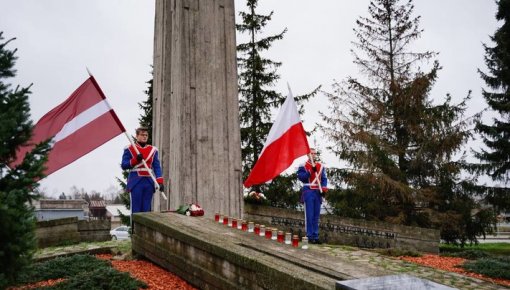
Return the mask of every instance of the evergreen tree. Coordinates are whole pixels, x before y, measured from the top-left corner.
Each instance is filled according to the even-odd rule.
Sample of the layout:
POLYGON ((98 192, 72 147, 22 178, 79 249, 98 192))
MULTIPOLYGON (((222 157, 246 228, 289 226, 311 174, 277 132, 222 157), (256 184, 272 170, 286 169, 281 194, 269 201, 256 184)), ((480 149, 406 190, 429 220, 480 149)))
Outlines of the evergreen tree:
POLYGON ((269 49, 274 42, 282 39, 287 29, 278 34, 266 37, 260 37, 262 30, 271 19, 273 12, 268 15, 256 14, 258 0, 246 0, 248 12, 239 12, 243 23, 235 25, 238 31, 249 35, 249 41, 238 45, 237 50, 240 56, 238 56, 239 78, 241 138, 243 169, 243 179, 247 177, 257 160, 258 156, 264 145, 264 141, 271 127, 271 109, 277 107, 284 102, 285 97, 271 88, 280 77, 277 73, 277 68, 281 66, 281 62, 276 62, 263 57, 261 53, 269 49))
MULTIPOLYGON (((243 22, 235 26, 240 33, 247 33, 250 41, 237 45, 238 56, 240 105, 241 144, 243 167, 243 179, 247 178, 263 148, 265 140, 272 126, 271 117, 271 109, 280 107, 286 97, 272 89, 280 77, 276 71, 282 64, 264 57, 262 53, 270 48, 275 41, 282 39, 287 30, 286 27, 280 34, 262 37, 263 29, 272 18, 273 12, 268 15, 257 14, 256 10, 259 0, 246 0, 248 12, 239 12, 243 22)), ((291 205, 281 201, 280 196, 283 184, 288 185, 287 192, 292 192, 291 181, 283 177, 276 177, 270 185, 258 186, 253 187, 257 191, 264 191, 269 200, 276 204, 291 206, 291 205)), ((320 88, 320 85, 310 93, 295 97, 298 103, 305 101, 316 94, 320 88)), ((300 105, 300 114, 304 113, 304 107, 300 105)), ((289 198, 288 202, 292 203, 293 198, 289 198)))
POLYGON ((0 131, 0 266, 0 290, 4 288, 15 280, 21 269, 31 262, 32 255, 36 248, 35 231, 35 218, 32 202, 39 197, 33 191, 38 185, 37 180, 43 178, 44 165, 47 159, 47 154, 50 149, 48 142, 37 144, 35 148, 25 156, 21 164, 9 169, 7 165, 16 159, 16 150, 30 141, 34 124, 30 120, 30 111, 28 99, 30 93, 30 87, 12 89, 6 80, 15 76, 15 72, 16 50, 8 50, 6 47, 12 39, 4 43, 3 32, 0 32, 0 118, 1 122, 0 131))
MULTIPOLYGON (((151 131, 152 133, 153 125, 153 79, 147 81, 148 87, 146 91, 143 92, 148 96, 146 100, 138 104, 140 109, 142 109, 142 114, 139 119, 140 124, 143 126, 148 128, 150 133, 151 131)), ((148 144, 152 144, 152 134, 149 134, 149 137, 147 142, 148 144)))
POLYGON ((486 201, 495 206, 497 210, 510 210, 510 189, 506 186, 509 180, 510 166, 510 0, 501 0, 497 2, 498 6, 498 11, 496 15, 496 19, 503 22, 502 26, 496 30, 495 34, 491 38, 495 44, 494 48, 484 45, 485 51, 485 61, 489 72, 485 73, 479 70, 481 77, 492 91, 483 90, 483 95, 490 108, 500 115, 494 118, 492 124, 485 124, 479 120, 476 125, 476 131, 480 133, 483 141, 488 149, 482 149, 481 151, 475 152, 475 156, 482 162, 474 167, 478 173, 484 173, 489 175, 493 181, 502 182, 504 186, 499 186, 485 187, 486 195, 486 201))
POLYGON ((462 180, 460 176, 463 164, 462 160, 452 160, 470 136, 469 126, 472 119, 464 119, 464 114, 469 95, 458 104, 453 104, 449 95, 442 103, 434 104, 429 95, 440 67, 437 61, 433 61, 429 72, 423 72, 419 65, 434 60, 435 52, 413 52, 408 50, 412 41, 420 37, 419 18, 413 16, 414 7, 411 0, 401 5, 400 0, 374 0, 369 5, 369 17, 360 17, 354 30, 358 41, 353 43, 357 51, 353 50, 354 60, 367 79, 361 80, 350 77, 343 83, 335 83, 335 92, 328 95, 331 105, 332 115, 322 115, 327 124, 321 128, 333 143, 332 149, 339 157, 352 165, 353 170, 343 173, 344 180, 348 187, 334 198, 339 214, 401 224, 440 228, 443 239, 450 242, 476 241, 476 236, 489 231, 493 215, 489 212, 478 209, 473 197, 476 193, 473 180, 462 180), (475 208, 479 213, 471 215, 475 208))

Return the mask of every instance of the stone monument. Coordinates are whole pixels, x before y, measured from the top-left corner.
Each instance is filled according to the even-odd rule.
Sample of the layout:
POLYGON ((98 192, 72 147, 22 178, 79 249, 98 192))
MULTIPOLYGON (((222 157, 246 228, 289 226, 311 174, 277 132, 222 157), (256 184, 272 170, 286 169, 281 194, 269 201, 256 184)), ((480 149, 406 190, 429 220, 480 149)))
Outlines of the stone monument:
POLYGON ((156 0, 154 53, 153 132, 154 143, 159 149, 167 191, 168 201, 155 194, 155 210, 175 210, 179 205, 194 202, 202 206, 209 217, 216 212, 237 217, 242 216, 243 202, 241 183, 241 158, 236 53, 234 0, 156 0))

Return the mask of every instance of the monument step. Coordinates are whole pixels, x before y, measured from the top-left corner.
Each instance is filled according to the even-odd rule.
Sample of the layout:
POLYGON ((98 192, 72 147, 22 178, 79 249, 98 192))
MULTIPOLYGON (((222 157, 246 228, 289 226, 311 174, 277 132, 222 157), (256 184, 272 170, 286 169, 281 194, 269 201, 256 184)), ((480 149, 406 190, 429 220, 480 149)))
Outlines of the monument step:
POLYGON ((335 258, 315 250, 296 248, 250 233, 224 226, 207 217, 190 217, 173 213, 145 213, 133 215, 134 233, 132 239, 133 251, 170 270, 197 287, 204 289, 335 289, 336 281, 387 275, 391 273, 363 263, 335 258))

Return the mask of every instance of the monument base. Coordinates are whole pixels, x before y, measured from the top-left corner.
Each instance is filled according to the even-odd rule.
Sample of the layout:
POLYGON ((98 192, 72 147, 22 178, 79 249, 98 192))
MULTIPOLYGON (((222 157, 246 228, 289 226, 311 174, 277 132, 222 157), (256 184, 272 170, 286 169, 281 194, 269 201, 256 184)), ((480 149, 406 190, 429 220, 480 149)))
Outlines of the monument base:
POLYGON ((133 214, 134 232, 132 239, 132 248, 135 253, 141 255, 174 273, 198 288, 205 289, 334 289, 337 281, 386 275, 391 273, 352 261, 343 261, 311 249, 306 250, 279 243, 272 240, 220 224, 208 217, 190 217, 174 213, 152 213, 133 214))

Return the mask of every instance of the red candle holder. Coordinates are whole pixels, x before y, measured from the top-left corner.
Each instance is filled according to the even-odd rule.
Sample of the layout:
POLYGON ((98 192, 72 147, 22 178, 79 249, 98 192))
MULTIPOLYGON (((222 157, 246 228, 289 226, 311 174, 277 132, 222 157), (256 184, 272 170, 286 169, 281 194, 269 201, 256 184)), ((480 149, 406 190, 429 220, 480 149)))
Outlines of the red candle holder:
POLYGON ((237 228, 237 223, 238 223, 237 219, 233 219, 232 222, 232 228, 237 228))
POLYGON ((277 242, 282 243, 284 243, 284 235, 283 231, 278 231, 277 236, 277 242))
POLYGON ((258 235, 260 234, 260 226, 259 224, 255 224, 254 231, 255 234, 258 235))
POLYGON ((214 217, 216 222, 219 222, 220 216, 220 214, 219 213, 215 213, 215 217, 214 217))
POLYGON ((241 229, 243 230, 241 231, 247 231, 248 229, 248 223, 244 220, 243 219, 241 226, 242 225, 241 229))
POLYGON ((267 228, 265 232, 265 238, 267 239, 271 239, 272 235, 272 228, 267 228))
POLYGON ((223 219, 223 223, 224 225, 228 225, 228 216, 224 216, 223 219))
POLYGON ((299 241, 298 235, 293 235, 292 242, 292 247, 298 247, 299 241))

